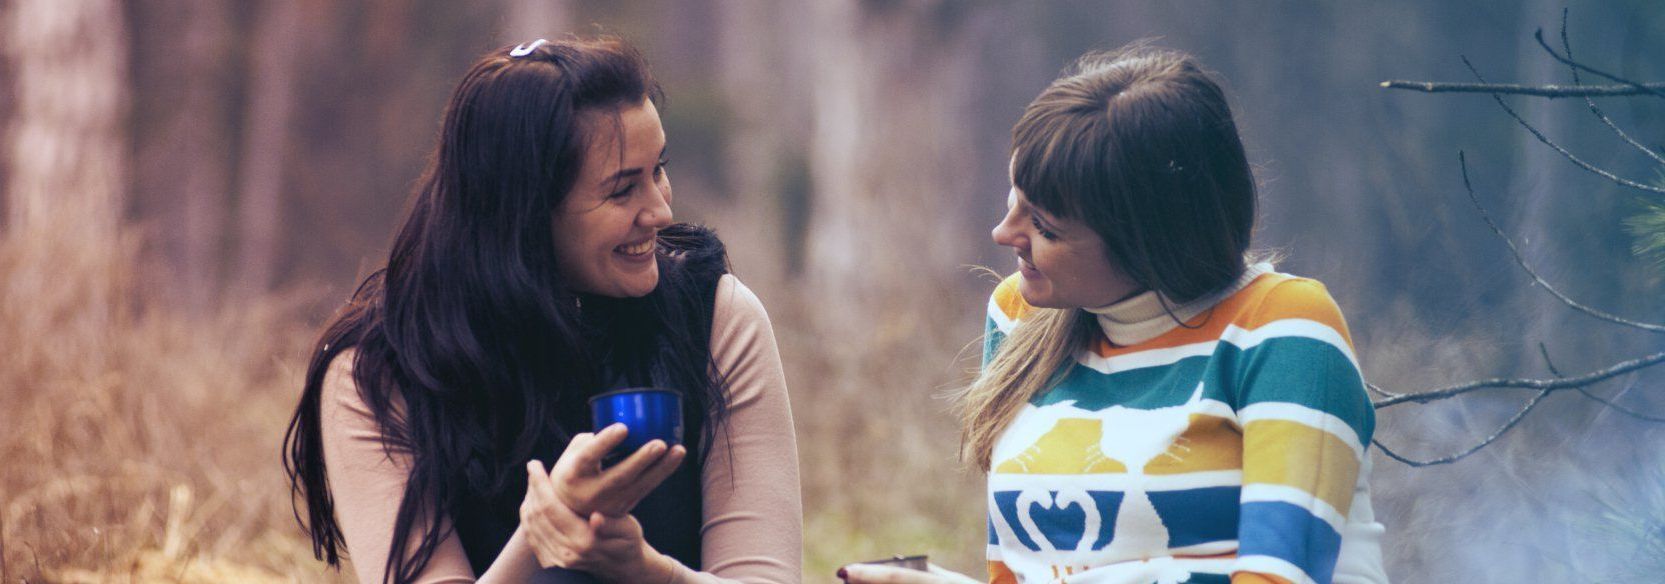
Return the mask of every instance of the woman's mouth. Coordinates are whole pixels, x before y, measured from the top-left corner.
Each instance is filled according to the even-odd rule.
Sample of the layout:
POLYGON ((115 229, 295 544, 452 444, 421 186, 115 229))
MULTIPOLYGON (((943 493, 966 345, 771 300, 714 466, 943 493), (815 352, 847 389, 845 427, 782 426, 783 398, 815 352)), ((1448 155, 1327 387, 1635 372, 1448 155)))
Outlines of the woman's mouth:
POLYGON ((651 256, 656 246, 656 237, 650 237, 640 242, 636 243, 625 244, 615 247, 614 252, 635 258, 651 256))
POLYGON ((1021 256, 1018 255, 1020 272, 1025 276, 1031 278, 1035 278, 1040 276, 1040 273, 1033 263, 1021 256))

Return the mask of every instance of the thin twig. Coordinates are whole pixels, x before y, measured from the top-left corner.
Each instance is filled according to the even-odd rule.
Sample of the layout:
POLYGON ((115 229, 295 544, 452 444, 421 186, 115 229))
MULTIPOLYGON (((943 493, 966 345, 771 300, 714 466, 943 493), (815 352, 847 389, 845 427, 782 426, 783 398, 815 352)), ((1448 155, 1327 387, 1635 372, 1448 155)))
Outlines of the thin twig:
POLYGON ((1410 459, 1393 451, 1377 440, 1373 441, 1387 456, 1405 464, 1415 467, 1424 467, 1451 463, 1462 459, 1487 446, 1518 425, 1520 421, 1546 397, 1555 391, 1554 387, 1541 390, 1530 400, 1512 417, 1495 432, 1477 444, 1459 453, 1439 458, 1421 461, 1410 459))
MULTIPOLYGON (((1587 388, 1577 387, 1576 391, 1585 397, 1598 402, 1609 408, 1639 420, 1665 424, 1665 417, 1659 417, 1641 413, 1617 404, 1608 399, 1597 396, 1589 392, 1587 388)), ((1538 345, 1540 353, 1547 367, 1552 374, 1558 377, 1563 377, 1552 361, 1543 342, 1539 342, 1538 345)))
POLYGON ((1428 403, 1483 389, 1517 388, 1543 390, 1558 390, 1589 386, 1613 377, 1652 366, 1665 361, 1665 351, 1616 363, 1612 366, 1577 377, 1551 379, 1505 378, 1494 378, 1473 381, 1424 392, 1404 394, 1374 402, 1374 406, 1379 409, 1407 403, 1428 403))
POLYGON ((1472 186, 1466 164, 1466 154, 1460 150, 1459 159, 1464 187, 1471 202, 1481 217, 1490 228, 1508 247, 1517 263, 1533 280, 1535 284, 1542 287, 1568 307, 1598 319, 1629 327, 1656 333, 1665 333, 1665 325, 1635 321, 1586 306, 1572 299, 1545 280, 1526 260, 1517 245, 1499 226, 1490 216, 1488 211, 1479 201, 1472 186))
POLYGON ((1387 397, 1392 398, 1401 396, 1402 394, 1392 392, 1384 389, 1374 383, 1366 381, 1365 386, 1372 392, 1383 397, 1387 397))
MULTIPOLYGON (((1615 124, 1596 104, 1594 100, 1589 97, 1585 97, 1586 105, 1595 116, 1620 137, 1634 148, 1648 156, 1660 164, 1665 164, 1665 157, 1637 141, 1630 136, 1615 124)), ((1560 29, 1560 34, 1562 45, 1568 59, 1573 60, 1573 54, 1568 36, 1568 9, 1564 7, 1560 29)), ((1575 86, 1582 86, 1578 67, 1570 67, 1573 82, 1575 86)))
MULTIPOLYGON (((1623 186, 1650 192, 1665 194, 1665 189, 1625 179, 1590 164, 1577 157, 1558 144, 1548 138, 1534 126, 1527 122, 1510 107, 1499 95, 1494 93, 1491 98, 1509 115, 1541 142, 1549 146, 1579 167, 1603 177, 1623 186)), ((1462 60, 1476 78, 1483 83, 1484 79, 1477 69, 1465 56, 1462 60)))
POLYGON ((1543 38, 1543 32, 1541 28, 1534 33, 1534 37, 1542 48, 1558 61, 1570 66, 1636 89, 1638 94, 1648 94, 1665 99, 1665 92, 1658 86, 1661 84, 1641 83, 1624 78, 1598 70, 1572 60, 1570 57, 1564 57, 1555 51, 1543 38))
POLYGON ((1547 368, 1551 374, 1558 378, 1564 378, 1564 376, 1554 364, 1548 352, 1545 343, 1539 342, 1537 345, 1541 356, 1547 368))
POLYGON ((1609 399, 1598 396, 1588 391, 1588 389, 1580 387, 1576 389, 1580 394, 1590 399, 1600 403, 1609 408, 1638 420, 1657 423, 1665 423, 1665 417, 1658 416, 1642 413, 1618 404, 1609 399))
POLYGON ((1665 83, 1648 84, 1641 88, 1625 85, 1604 85, 1570 86, 1553 84, 1537 85, 1414 81, 1405 80, 1388 80, 1380 83, 1380 88, 1412 90, 1430 93, 1474 93, 1527 95, 1552 99, 1575 97, 1611 97, 1645 95, 1655 87, 1665 91, 1665 83))

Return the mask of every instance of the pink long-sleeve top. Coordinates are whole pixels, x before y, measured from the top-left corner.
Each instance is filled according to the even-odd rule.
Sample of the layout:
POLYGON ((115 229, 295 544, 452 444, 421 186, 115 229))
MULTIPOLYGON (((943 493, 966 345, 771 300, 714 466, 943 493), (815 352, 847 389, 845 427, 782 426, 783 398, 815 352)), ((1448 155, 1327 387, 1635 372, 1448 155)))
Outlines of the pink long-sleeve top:
MULTIPOLYGON (((729 439, 714 441, 701 479, 703 504, 701 561, 704 572, 680 565, 674 583, 795 583, 801 580, 802 510, 795 436, 781 362, 768 316, 755 294, 732 275, 724 275, 718 283, 711 339, 711 353, 718 369, 727 374, 728 414, 716 430, 728 433, 729 439)), ((359 581, 380 583, 388 558, 398 507, 404 492, 411 462, 408 453, 386 450, 384 436, 359 392, 352 374, 352 351, 344 352, 332 362, 324 383, 322 404, 323 448, 338 521, 359 581)), ((442 541, 417 581, 422 584, 536 582, 541 570, 522 530, 517 529, 485 574, 475 575, 455 532, 442 541)), ((409 535, 414 542, 421 531, 409 535)))

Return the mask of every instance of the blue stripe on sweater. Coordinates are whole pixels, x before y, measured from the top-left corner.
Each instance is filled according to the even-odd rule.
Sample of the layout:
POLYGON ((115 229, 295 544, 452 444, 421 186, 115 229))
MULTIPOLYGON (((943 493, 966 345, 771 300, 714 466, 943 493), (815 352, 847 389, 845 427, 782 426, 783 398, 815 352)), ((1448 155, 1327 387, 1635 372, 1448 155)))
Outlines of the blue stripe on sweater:
POLYGON ((1239 534, 1239 557, 1255 555, 1279 558, 1304 570, 1309 577, 1318 582, 1330 582, 1340 549, 1341 537, 1330 525, 1299 506, 1283 502, 1248 502, 1241 505, 1241 524, 1239 534))

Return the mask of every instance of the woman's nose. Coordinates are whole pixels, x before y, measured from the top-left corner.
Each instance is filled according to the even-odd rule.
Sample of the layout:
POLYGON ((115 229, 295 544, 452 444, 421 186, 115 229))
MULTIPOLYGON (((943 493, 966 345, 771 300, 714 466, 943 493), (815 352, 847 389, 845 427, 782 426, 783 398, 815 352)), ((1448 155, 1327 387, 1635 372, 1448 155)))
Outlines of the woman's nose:
POLYGON ((658 229, 666 227, 673 223, 673 214, 670 204, 670 193, 668 187, 654 186, 651 201, 639 216, 639 221, 643 226, 658 229))
POLYGON ((1015 212, 1010 210, 1004 218, 995 226, 991 232, 991 236, 993 240, 997 245, 1013 247, 1017 247, 1019 243, 1019 231, 1017 228, 1017 224, 1014 218, 1015 212))

